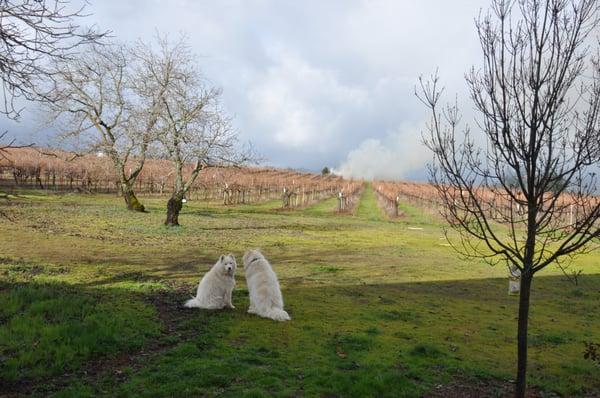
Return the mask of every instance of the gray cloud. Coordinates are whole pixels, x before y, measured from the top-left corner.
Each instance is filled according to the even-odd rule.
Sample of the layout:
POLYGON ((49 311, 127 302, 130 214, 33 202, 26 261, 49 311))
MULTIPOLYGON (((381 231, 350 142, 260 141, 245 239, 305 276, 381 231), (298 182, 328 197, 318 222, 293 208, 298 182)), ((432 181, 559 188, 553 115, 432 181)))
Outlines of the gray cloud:
POLYGON ((400 178, 418 174, 430 156, 420 143, 420 132, 427 117, 425 109, 412 94, 419 74, 429 74, 438 68, 449 93, 457 92, 464 98, 463 74, 472 64, 477 63, 479 51, 472 20, 488 2, 480 0, 414 2, 393 0, 353 1, 278 1, 274 0, 236 1, 127 1, 105 0, 92 2, 90 22, 113 31, 117 39, 131 41, 139 37, 150 40, 157 30, 175 36, 181 33, 187 34, 207 78, 224 90, 224 105, 232 115, 243 140, 251 141, 272 165, 317 170, 327 165, 348 176, 365 177, 400 178))

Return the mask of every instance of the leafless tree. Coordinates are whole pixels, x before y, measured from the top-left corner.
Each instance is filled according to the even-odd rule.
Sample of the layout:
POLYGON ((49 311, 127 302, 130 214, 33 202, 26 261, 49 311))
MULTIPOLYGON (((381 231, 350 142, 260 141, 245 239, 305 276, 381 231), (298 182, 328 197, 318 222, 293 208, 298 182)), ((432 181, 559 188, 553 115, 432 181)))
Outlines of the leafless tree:
POLYGON ((8 142, 2 143, 2 142, 5 138, 8 132, 6 131, 1 133, 0 134, 0 160, 3 159, 8 160, 8 150, 12 148, 21 148, 30 147, 34 144, 20 145, 15 144, 16 140, 14 139, 8 142))
POLYGON ((469 127, 460 128, 460 115, 457 105, 442 107, 440 103, 441 90, 436 74, 429 80, 421 80, 421 90, 417 95, 431 111, 432 116, 425 134, 425 143, 434 152, 434 162, 430 169, 431 178, 445 204, 444 215, 462 239, 454 245, 462 254, 484 258, 492 264, 503 263, 518 268, 522 274, 518 316, 518 364, 515 396, 524 397, 526 389, 527 334, 531 287, 534 274, 553 263, 561 266, 575 255, 595 248, 600 234, 600 206, 594 170, 600 162, 600 90, 598 58, 590 50, 591 32, 597 27, 599 2, 593 0, 493 0, 490 12, 477 19, 476 26, 483 53, 483 68, 471 70, 466 79, 477 114, 476 125, 487 141, 479 145, 478 137, 470 133, 469 127))
POLYGON ((92 46, 83 54, 65 61, 56 61, 52 86, 47 95, 49 99, 46 103, 52 121, 62 129, 61 139, 75 138, 91 151, 104 153, 112 162, 117 176, 120 189, 128 209, 138 211, 145 211, 144 207, 138 200, 134 192, 134 184, 144 165, 148 148, 154 138, 153 131, 160 111, 158 107, 147 107, 144 99, 139 97, 134 81, 138 76, 132 61, 133 55, 131 49, 122 45, 106 45, 102 46, 92 46))
POLYGON ((140 42, 136 54, 144 66, 145 78, 138 80, 146 82, 147 92, 159 97, 152 96, 150 102, 159 103, 163 106, 157 129, 157 138, 162 154, 172 161, 174 172, 174 187, 167 204, 166 225, 174 226, 179 225, 178 217, 182 207, 182 201, 203 168, 219 165, 239 165, 251 159, 250 152, 238 150, 237 133, 232 128, 229 120, 219 106, 221 91, 208 85, 203 78, 197 66, 196 61, 184 38, 174 42, 159 36, 157 50, 140 42))
POLYGON ((23 0, 19 1, 1 0, 0 5, 0 79, 3 85, 3 105, 0 112, 16 120, 22 110, 15 103, 15 98, 40 99, 44 92, 39 89, 40 81, 45 82, 53 77, 53 72, 49 67, 49 60, 65 60, 71 58, 80 45, 98 42, 106 33, 97 31, 94 27, 84 28, 77 23, 87 16, 85 9, 85 2, 78 6, 66 0, 23 0))
MULTIPOLYGON (((8 132, 4 132, 0 134, 0 172, 2 172, 2 160, 6 161, 9 165, 11 162, 9 155, 9 149, 14 148, 19 148, 28 147, 32 145, 16 145, 15 142, 16 140, 14 139, 8 142, 2 143, 4 139, 8 132)), ((10 221, 14 221, 6 212, 0 209, 0 218, 6 219, 10 221)), ((8 201, 8 195, 0 192, 0 199, 4 199, 8 201)))
MULTIPOLYGON (((87 16, 84 3, 77 7, 64 0, 28 0, 16 1, 2 0, 0 4, 0 80, 2 84, 2 105, 0 105, 0 113, 12 119, 18 119, 22 110, 15 102, 19 97, 31 100, 44 99, 44 94, 40 87, 40 82, 46 82, 52 78, 52 73, 48 66, 49 60, 68 59, 82 44, 98 43, 107 32, 100 32, 94 27, 83 28, 77 22, 87 16)), ((7 143, 0 144, 0 156, 6 157, 6 150, 15 146, 15 139, 7 143)), ((6 131, 0 135, 0 141, 6 137, 6 131)))
MULTIPOLYGON (((7 134, 6 130, 4 133, 0 133, 0 166, 2 161, 3 160, 11 164, 11 160, 9 157, 9 149, 16 149, 21 148, 30 147, 34 144, 23 145, 19 145, 15 144, 16 140, 14 139, 8 142, 2 143, 7 134)), ((0 209, 0 218, 6 219, 10 221, 14 221, 7 213, 0 209)), ((4 199, 8 201, 8 195, 0 192, 0 199, 4 199)), ((0 169, 0 173, 2 170, 1 166, 0 169)))

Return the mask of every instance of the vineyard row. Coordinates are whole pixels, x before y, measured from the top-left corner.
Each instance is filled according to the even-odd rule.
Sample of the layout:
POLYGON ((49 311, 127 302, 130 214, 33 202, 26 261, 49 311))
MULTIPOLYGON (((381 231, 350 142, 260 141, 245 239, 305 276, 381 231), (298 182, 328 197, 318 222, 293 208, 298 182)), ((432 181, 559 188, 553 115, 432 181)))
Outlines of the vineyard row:
MULTIPOLYGON (((375 181, 374 186, 383 207, 390 216, 399 216, 398 205, 403 203, 422 208, 432 210, 438 213, 445 211, 445 203, 436 187, 430 184, 406 182, 375 181)), ((488 219, 505 224, 516 222, 525 222, 527 217, 525 206, 517 201, 502 189, 482 188, 475 192, 479 205, 488 219)), ((540 205, 545 207, 551 201, 556 201, 553 217, 556 223, 564 228, 570 228, 576 225, 580 220, 585 218, 589 212, 593 211, 600 198, 582 194, 564 193, 558 198, 549 191, 540 205)), ((452 189, 446 189, 448 201, 453 199, 453 204, 461 211, 474 208, 475 204, 472 200, 468 200, 467 192, 452 189)))
MULTIPOLYGON (((282 200, 282 208, 293 208, 306 206, 340 194, 347 196, 356 191, 361 183, 336 176, 307 173, 273 168, 251 167, 237 168, 211 167, 202 170, 188 193, 188 198, 206 201, 221 201, 226 205, 257 203, 274 200, 282 200)), ((120 185, 109 159, 101 155, 87 155, 74 158, 70 153, 58 151, 43 151, 33 148, 9 149, 7 159, 0 159, 0 184, 6 187, 12 186, 60 191, 76 191, 94 193, 118 193, 120 185)), ((137 194, 149 196, 167 194, 174 183, 173 169, 169 161, 160 159, 147 159, 134 187, 137 194)), ((184 172, 186 178, 191 173, 192 165, 186 165, 184 172)))

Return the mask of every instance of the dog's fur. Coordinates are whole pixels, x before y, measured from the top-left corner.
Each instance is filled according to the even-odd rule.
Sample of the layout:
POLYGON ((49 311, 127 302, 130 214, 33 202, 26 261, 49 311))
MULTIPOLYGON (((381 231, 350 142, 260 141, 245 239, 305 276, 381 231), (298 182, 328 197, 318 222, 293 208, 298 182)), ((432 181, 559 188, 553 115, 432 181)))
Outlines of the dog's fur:
POLYGON ((287 312, 283 309, 283 301, 278 280, 270 264, 259 250, 251 250, 246 252, 243 258, 245 274, 250 300, 250 305, 248 313, 255 314, 260 316, 278 321, 285 321, 291 319, 287 312))
POLYGON ((235 258, 231 253, 227 255, 221 255, 216 264, 204 275, 199 284, 197 290, 196 297, 187 301, 184 306, 188 308, 194 307, 208 309, 221 309, 227 306, 232 309, 235 308, 232 303, 232 293, 235 286, 235 273, 237 266, 235 258))

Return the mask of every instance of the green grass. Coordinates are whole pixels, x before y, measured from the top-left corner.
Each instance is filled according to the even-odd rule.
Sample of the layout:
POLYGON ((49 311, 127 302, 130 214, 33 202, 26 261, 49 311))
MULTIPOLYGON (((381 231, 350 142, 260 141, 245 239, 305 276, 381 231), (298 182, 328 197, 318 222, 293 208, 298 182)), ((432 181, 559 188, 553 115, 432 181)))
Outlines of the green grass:
POLYGON ((1 319, 8 320, 0 329, 0 338, 2 355, 5 359, 2 364, 2 378, 9 382, 15 382, 21 379, 40 379, 44 377, 63 374, 77 369, 89 359, 104 356, 112 356, 121 351, 139 350, 149 338, 159 335, 160 325, 154 320, 155 310, 139 302, 130 300, 121 293, 105 291, 86 291, 73 286, 55 283, 39 284, 29 282, 25 284, 0 285, 1 319))
POLYGON ((364 190, 356 212, 357 217, 372 221, 383 221, 384 217, 381 210, 378 207, 377 202, 376 195, 370 184, 366 184, 366 188, 364 190))
POLYGON ((425 227, 433 225, 439 226, 444 224, 440 216, 435 209, 429 209, 425 211, 414 205, 407 203, 400 203, 398 207, 401 212, 403 216, 407 218, 411 224, 420 227, 425 227))
MULTIPOLYGON (((378 209, 373 191, 367 185, 354 215, 336 215, 336 197, 303 209, 282 211, 278 201, 257 205, 227 206, 189 201, 180 216, 181 228, 163 227, 165 200, 141 198, 150 214, 126 212, 120 199, 109 195, 47 195, 33 191, 11 199, 12 206, 3 207, 17 222, 2 222, 0 234, 0 383, 8 391, 36 396, 145 396, 150 397, 195 396, 259 397, 266 396, 421 396, 439 385, 459 380, 513 380, 516 360, 516 330, 517 298, 507 295, 506 269, 461 259, 446 245, 440 219, 413 206, 403 205, 405 217, 389 221, 378 209), (272 262, 281 282, 286 308, 294 320, 279 324, 247 314, 248 298, 240 260, 244 250, 259 246, 272 262), (181 309, 181 304, 192 295, 198 279, 221 253, 234 252, 240 264, 234 296, 235 310, 212 312, 181 309)), ((600 341, 600 254, 596 252, 576 259, 572 267, 585 269, 578 286, 569 285, 556 267, 544 270, 534 279, 530 327, 530 384, 542 391, 572 396, 600 395, 599 367, 582 357, 586 341, 600 341)))

